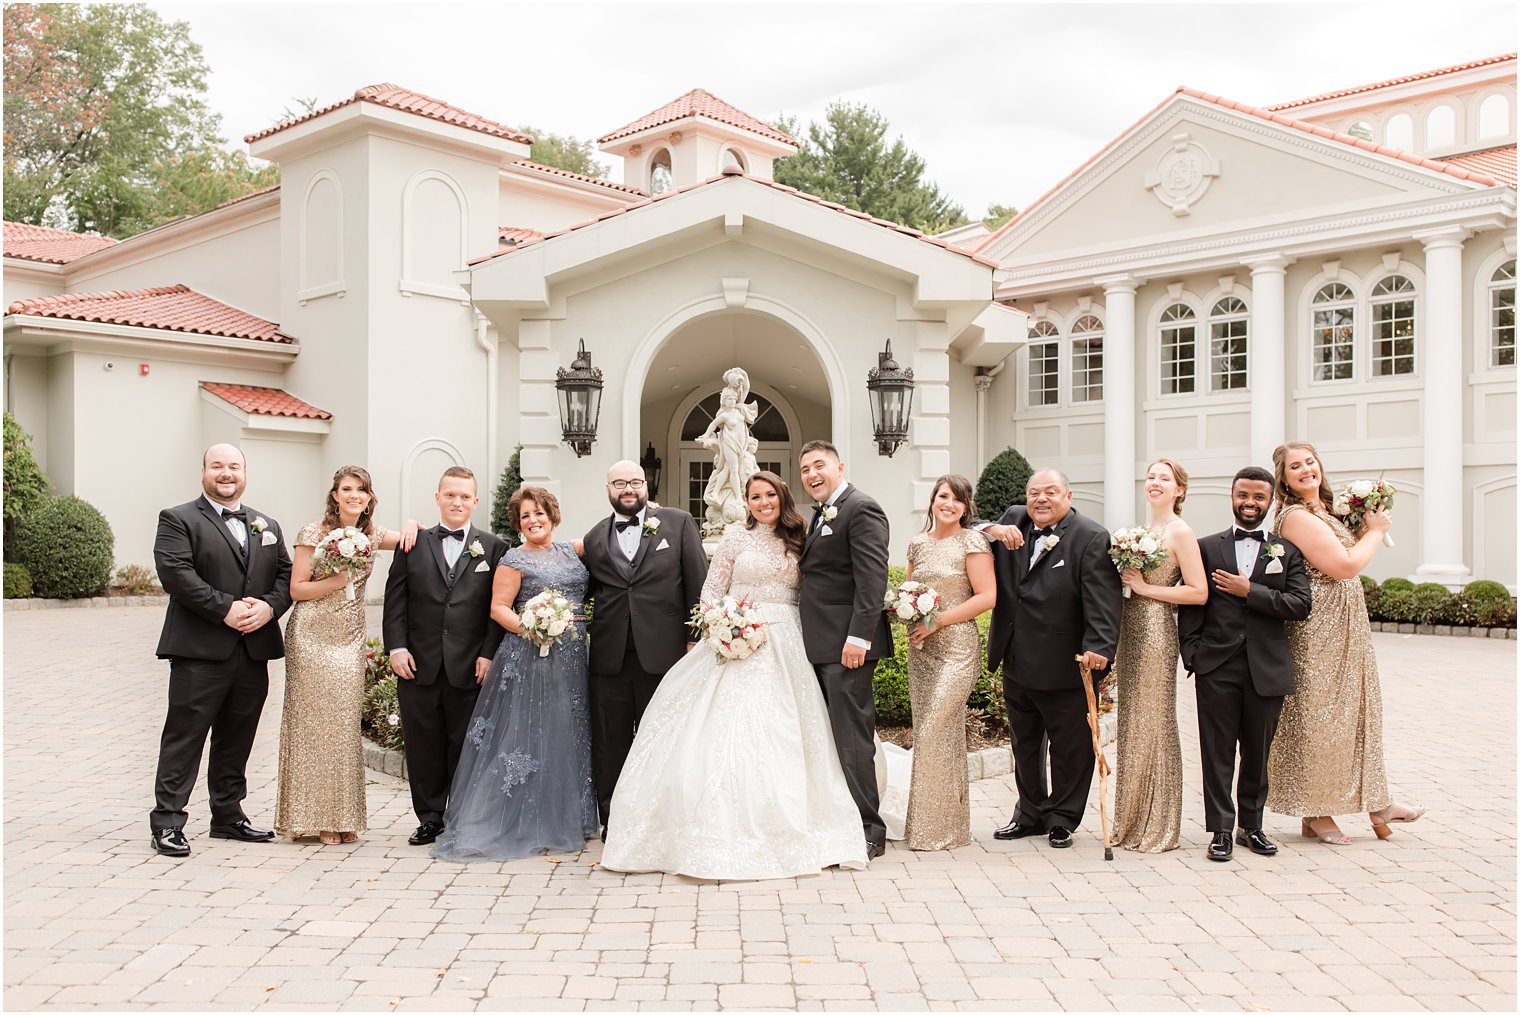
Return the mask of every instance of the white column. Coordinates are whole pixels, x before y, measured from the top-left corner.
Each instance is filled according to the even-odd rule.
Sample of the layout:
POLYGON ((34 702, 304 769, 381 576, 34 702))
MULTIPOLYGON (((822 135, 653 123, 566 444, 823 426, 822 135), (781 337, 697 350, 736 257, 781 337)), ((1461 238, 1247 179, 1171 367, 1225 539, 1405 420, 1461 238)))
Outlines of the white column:
POLYGON ((1422 412, 1424 464, 1420 562, 1413 580, 1442 582, 1455 588, 1472 577, 1464 561, 1463 535, 1470 521, 1466 506, 1463 460, 1463 352, 1462 244, 1469 233, 1455 226, 1413 235, 1425 246, 1426 289, 1423 315, 1416 315, 1424 334, 1417 334, 1416 362, 1424 380, 1422 412))
POLYGON ((991 373, 978 372, 973 379, 977 393, 976 404, 976 456, 975 460, 976 474, 972 477, 974 482, 978 479, 987 462, 986 446, 987 430, 986 410, 988 394, 994 378, 991 373))
POLYGON ((1136 429, 1138 424, 1135 409, 1137 346, 1135 319, 1135 295, 1139 282, 1134 276, 1122 275, 1095 279, 1103 287, 1105 296, 1104 389, 1104 453, 1103 522, 1110 528, 1132 524, 1136 511, 1136 429))
POLYGON ((1251 271, 1252 287, 1248 341, 1249 347, 1248 358, 1251 417, 1250 450, 1252 464, 1270 468, 1272 452, 1286 439, 1285 324, 1285 273, 1288 259, 1277 255, 1245 262, 1251 271))

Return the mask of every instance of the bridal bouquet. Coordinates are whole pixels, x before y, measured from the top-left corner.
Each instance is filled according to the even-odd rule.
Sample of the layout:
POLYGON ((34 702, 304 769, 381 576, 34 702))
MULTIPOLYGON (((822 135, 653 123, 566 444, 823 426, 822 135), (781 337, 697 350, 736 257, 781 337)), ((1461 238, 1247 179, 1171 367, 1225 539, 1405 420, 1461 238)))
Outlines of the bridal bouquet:
POLYGON ((906 580, 895 586, 890 586, 883 606, 886 612, 910 625, 915 621, 920 621, 932 631, 934 618, 942 611, 941 595, 929 585, 915 580, 906 580))
POLYGON ((520 623, 519 636, 539 646, 539 657, 546 657, 555 641, 571 629, 574 622, 574 614, 570 601, 558 590, 549 588, 529 599, 518 612, 520 623))
POLYGON ((688 625, 716 652, 720 665, 728 661, 748 658, 766 641, 765 622, 760 619, 755 605, 749 598, 728 595, 716 602, 703 602, 694 607, 688 625))
MULTIPOLYGON (((1118 570, 1122 571, 1133 569, 1143 570, 1154 567, 1166 559, 1168 553, 1156 532, 1144 525, 1118 529, 1113 535, 1109 555, 1118 570)), ((1131 589, 1125 586, 1122 595, 1128 599, 1131 595, 1131 589)))
MULTIPOLYGON (((1332 509, 1337 516, 1341 517, 1345 525, 1354 532, 1358 530, 1366 514, 1385 508, 1391 508, 1396 488, 1380 477, 1377 481, 1359 480, 1350 482, 1335 496, 1332 509)), ((1394 544, 1390 534, 1385 531, 1382 541, 1386 547, 1393 548, 1394 544)))
POLYGON ((337 527, 330 532, 313 548, 312 577, 317 580, 340 574, 346 574, 345 598, 351 602, 355 597, 353 580, 356 575, 362 575, 374 560, 375 549, 369 537, 360 529, 353 527, 337 527))

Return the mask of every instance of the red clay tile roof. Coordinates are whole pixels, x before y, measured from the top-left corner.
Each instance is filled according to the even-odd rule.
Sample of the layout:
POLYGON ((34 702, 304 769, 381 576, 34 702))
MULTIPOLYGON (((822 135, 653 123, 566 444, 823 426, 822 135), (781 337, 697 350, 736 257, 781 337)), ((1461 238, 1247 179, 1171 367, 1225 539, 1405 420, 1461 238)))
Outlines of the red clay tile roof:
POLYGON ((88 235, 22 223, 4 221, 3 226, 3 250, 4 256, 57 264, 65 264, 105 247, 115 245, 118 241, 109 237, 88 235))
POLYGON ((229 206, 233 204, 279 190, 281 184, 273 184, 230 199, 219 204, 215 208, 221 208, 229 206))
POLYGON ((524 160, 520 160, 512 165, 546 174, 598 185, 626 193, 641 196, 648 196, 647 192, 635 186, 577 173, 555 167, 524 160))
POLYGON ((544 234, 539 231, 521 227, 502 226, 498 230, 499 242, 508 247, 517 247, 542 239, 544 234))
POLYGON ((7 314, 134 326, 178 332, 259 340, 280 344, 294 344, 294 339, 281 333, 276 324, 217 301, 180 284, 166 287, 96 293, 71 293, 20 300, 9 305, 7 314))
POLYGON ((1508 145, 1437 160, 1491 177, 1507 184, 1511 187, 1517 187, 1517 150, 1515 145, 1508 145))
MULTIPOLYGON (((700 188, 718 184, 727 179, 742 178, 838 212, 906 235, 992 267, 998 267, 998 262, 961 246, 953 245, 918 230, 869 215, 774 181, 736 172, 728 172, 691 185, 638 201, 621 208, 612 209, 592 218, 544 235, 543 239, 548 240, 563 234, 585 228, 614 217, 636 211, 700 188)), ((468 262, 471 266, 510 253, 519 247, 506 247, 491 254, 476 258, 468 262)))
POLYGON ((1433 70, 1403 76, 1375 83, 1330 92, 1307 98, 1266 106, 1267 111, 1277 111, 1361 93, 1369 92, 1397 85, 1424 80, 1458 72, 1515 60, 1518 54, 1513 52, 1433 70))
POLYGON ((332 413, 314 406, 280 389, 203 381, 201 388, 246 412, 254 414, 322 420, 333 419, 332 413))
POLYGON ((701 116, 744 129, 781 142, 796 145, 796 141, 782 131, 749 115, 702 89, 694 89, 660 108, 600 138, 598 144, 604 145, 615 140, 658 126, 692 116, 701 116))
POLYGON ((509 127, 438 100, 389 83, 358 88, 352 97, 276 125, 245 137, 245 142, 250 143, 332 111, 357 102, 369 102, 525 144, 531 144, 534 139, 509 127))

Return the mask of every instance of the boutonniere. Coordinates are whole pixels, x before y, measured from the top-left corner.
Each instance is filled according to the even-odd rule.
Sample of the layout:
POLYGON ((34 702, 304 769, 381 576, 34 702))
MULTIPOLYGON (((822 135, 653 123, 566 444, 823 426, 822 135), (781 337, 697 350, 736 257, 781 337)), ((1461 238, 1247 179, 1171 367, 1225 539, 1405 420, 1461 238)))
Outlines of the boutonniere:
POLYGON ((1271 543, 1266 545, 1265 549, 1265 553, 1268 558, 1274 559, 1281 558, 1284 554, 1285 550, 1281 543, 1271 543))
POLYGON ((256 534, 262 534, 268 527, 268 522, 263 516, 256 516, 251 523, 250 528, 256 534))
POLYGON ((823 509, 822 514, 822 518, 825 523, 830 523, 837 518, 838 512, 838 508, 833 505, 826 505, 823 509))
POLYGON ((484 555, 484 549, 479 539, 471 542, 466 551, 473 557, 479 557, 484 555))
POLYGON ((1055 534, 1049 534, 1040 538, 1038 545, 1043 553, 1047 553, 1054 549, 1061 541, 1061 537, 1055 534))
POLYGON ((660 518, 651 516, 646 518, 641 530, 643 539, 655 534, 659 531, 660 525, 660 518))

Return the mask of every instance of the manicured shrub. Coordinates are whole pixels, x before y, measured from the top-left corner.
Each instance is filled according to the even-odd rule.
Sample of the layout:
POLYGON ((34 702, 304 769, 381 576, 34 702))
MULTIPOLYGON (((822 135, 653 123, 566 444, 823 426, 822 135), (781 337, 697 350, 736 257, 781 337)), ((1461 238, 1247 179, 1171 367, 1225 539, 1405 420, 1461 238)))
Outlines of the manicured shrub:
POLYGON ((522 446, 517 445, 501 475, 493 496, 491 514, 491 526, 493 533, 505 540, 509 548, 516 547, 523 541, 515 526, 516 519, 510 518, 509 503, 512 496, 522 484, 520 461, 522 446))
POLYGON ((1379 619, 1378 614, 1381 591, 1376 581, 1363 574, 1360 578, 1363 590, 1365 604, 1369 619, 1379 619))
POLYGON ((1019 451, 1010 447, 988 462, 976 484, 973 497, 979 517, 996 522, 1011 505, 1024 505, 1027 486, 1033 470, 1029 462, 1019 451))
POLYGON ((1396 587, 1391 589, 1386 581, 1378 590, 1378 614, 1375 619, 1392 622, 1412 622, 1412 612, 1413 588, 1407 589, 1396 587))
POLYGON ((3 568, 3 593, 5 599, 22 599, 31 597, 33 593, 33 585, 30 573, 21 563, 4 563, 3 568))
POLYGON ((1474 613, 1474 623, 1478 626, 1513 626, 1515 618, 1514 598, 1509 593, 1505 586, 1498 582, 1485 580, 1479 580, 1469 583, 1464 589, 1462 595, 1471 605, 1474 613))
POLYGON ((1399 591, 1411 592, 1415 589, 1415 584, 1409 580, 1404 578, 1389 578, 1379 586, 1382 592, 1399 591))
POLYGON ((1446 605, 1441 622, 1454 626, 1470 627, 1476 625, 1477 611, 1472 600, 1462 591, 1451 596, 1446 605))
POLYGON ((125 566, 118 570, 112 582, 112 589, 123 595, 132 596, 161 595, 163 591, 157 580, 156 572, 152 568, 142 565, 133 564, 125 566))
POLYGON ((1440 622, 1444 616, 1451 598, 1450 592, 1440 583, 1421 583, 1410 593, 1409 620, 1417 624, 1428 625, 1440 622))
POLYGON ((362 734, 371 741, 388 749, 401 750, 405 744, 400 720, 396 692, 396 680, 381 638, 369 638, 366 644, 365 657, 366 664, 364 697, 361 725, 362 734))
POLYGON ((3 416, 3 434, 4 556, 7 561, 16 559, 14 551, 15 529, 21 519, 42 502, 50 485, 46 476, 38 465, 30 446, 31 438, 7 411, 3 416))
POLYGON ((40 597, 70 599, 98 594, 110 579, 114 557, 114 537, 108 522, 98 509, 78 497, 48 497, 26 516, 18 528, 17 551, 20 560, 32 575, 35 593, 40 597))

